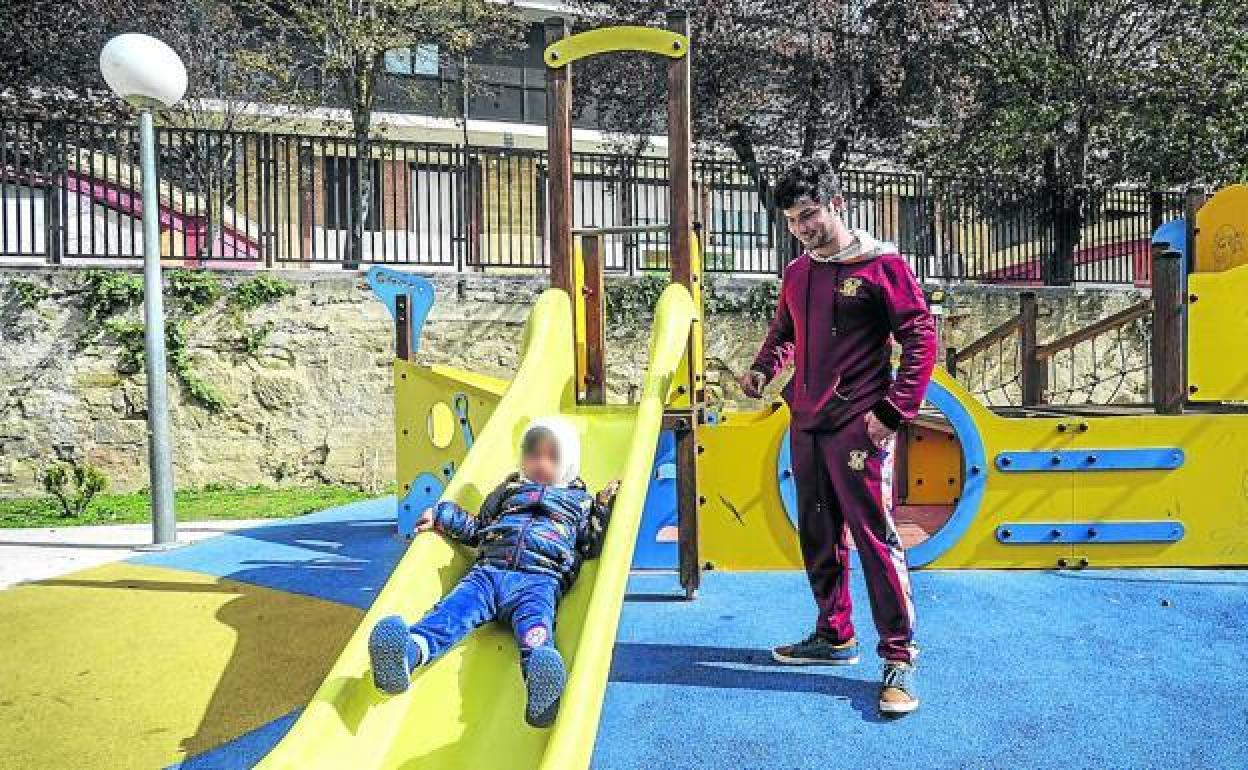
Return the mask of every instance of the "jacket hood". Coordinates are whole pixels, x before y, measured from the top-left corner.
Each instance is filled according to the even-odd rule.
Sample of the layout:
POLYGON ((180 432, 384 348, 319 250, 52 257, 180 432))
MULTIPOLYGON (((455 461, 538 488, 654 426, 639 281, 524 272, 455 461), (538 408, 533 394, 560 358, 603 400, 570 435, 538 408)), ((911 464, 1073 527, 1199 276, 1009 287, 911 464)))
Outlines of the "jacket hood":
POLYGON ((570 421, 560 417, 545 417, 531 421, 525 431, 526 436, 536 429, 544 429, 550 432, 556 444, 558 456, 558 465, 555 486, 566 487, 579 477, 580 467, 580 442, 578 430, 570 421))
POLYGON ((852 253, 842 257, 834 256, 824 257, 816 255, 812 252, 808 252, 811 259, 818 262, 830 262, 842 264, 849 264, 865 262, 884 254, 897 253, 896 246, 891 243, 879 240, 864 230, 850 230, 860 247, 852 253))

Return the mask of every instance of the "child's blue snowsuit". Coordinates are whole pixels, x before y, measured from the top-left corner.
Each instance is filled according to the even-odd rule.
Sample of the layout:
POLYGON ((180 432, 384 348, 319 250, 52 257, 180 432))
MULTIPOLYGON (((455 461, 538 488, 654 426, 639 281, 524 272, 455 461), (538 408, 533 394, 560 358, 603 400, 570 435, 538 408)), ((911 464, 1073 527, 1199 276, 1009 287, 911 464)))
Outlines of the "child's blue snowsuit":
POLYGON ((566 487, 546 486, 525 480, 515 473, 489 495, 475 517, 453 502, 442 501, 434 509, 434 528, 461 543, 479 548, 477 563, 442 601, 409 630, 423 654, 424 664, 440 656, 478 626, 495 619, 511 624, 524 665, 533 649, 552 645, 556 606, 562 593, 573 584, 583 559, 596 557, 600 553, 610 509, 593 498, 579 479, 566 487))

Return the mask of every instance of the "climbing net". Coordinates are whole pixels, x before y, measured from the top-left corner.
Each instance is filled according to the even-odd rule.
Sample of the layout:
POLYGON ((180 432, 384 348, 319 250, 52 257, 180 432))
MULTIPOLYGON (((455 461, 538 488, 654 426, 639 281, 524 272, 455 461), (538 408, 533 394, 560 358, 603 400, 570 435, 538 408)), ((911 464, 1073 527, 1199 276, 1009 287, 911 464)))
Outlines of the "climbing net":
POLYGON ((1145 316, 1116 327, 1099 335, 1056 352, 1048 359, 1048 386, 1045 402, 1057 405, 1091 405, 1148 403, 1151 399, 1151 317, 1145 316))
POLYGON ((955 365, 954 375, 972 395, 988 406, 1017 406, 1022 403, 1020 339, 1017 333, 1003 338, 955 365))

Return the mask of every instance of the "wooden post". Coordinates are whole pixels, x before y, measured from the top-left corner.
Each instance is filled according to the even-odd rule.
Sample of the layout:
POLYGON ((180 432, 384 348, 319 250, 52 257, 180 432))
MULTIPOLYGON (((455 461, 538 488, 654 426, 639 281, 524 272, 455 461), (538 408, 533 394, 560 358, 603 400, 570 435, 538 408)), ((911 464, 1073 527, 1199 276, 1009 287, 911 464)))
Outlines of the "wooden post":
POLYGON ((696 483, 687 483, 684 479, 692 479, 696 482, 698 449, 696 430, 697 413, 684 409, 668 411, 664 416, 663 429, 674 433, 676 462, 678 523, 678 566, 679 580, 687 599, 695 598, 700 584, 701 573, 698 510, 702 502, 696 483), (686 511, 692 511, 693 515, 686 515, 686 511))
POLYGON ((1019 328, 1020 364, 1020 371, 1022 390, 1022 404, 1027 407, 1044 403, 1044 391, 1047 386, 1047 360, 1037 355, 1037 327, 1038 309, 1035 292, 1027 291, 1020 294, 1019 328))
POLYGON ((691 417, 689 429, 675 432, 678 485, 678 532, 680 583, 688 600, 695 598, 700 585, 701 574, 698 511, 701 502, 697 485, 697 439, 691 417))
MULTIPOLYGON (((571 70, 570 65, 546 68, 547 88, 546 112, 548 139, 548 221, 550 270, 552 287, 564 289, 571 295, 573 291, 572 182, 571 70)), ((545 20, 545 41, 548 46, 568 36, 568 21, 561 17, 551 17, 545 20)))
POLYGON ((584 388, 586 404, 605 404, 605 383, 606 373, 605 350, 605 290, 602 248, 603 235, 591 234, 582 237, 582 255, 584 266, 585 322, 587 356, 584 388))
MULTIPOLYGON (((690 58, 687 54, 679 58, 668 59, 668 91, 667 112, 669 131, 670 238, 669 250, 673 282, 683 284, 693 292, 696 279, 691 262, 691 240, 692 234, 691 201, 692 197, 690 103, 690 58)), ((688 15, 683 11, 670 11, 667 15, 668 28, 683 35, 688 33, 688 15)))
POLYGON ((1155 244, 1153 254, 1152 277, 1153 324, 1152 339, 1152 387, 1156 413, 1166 415, 1181 414, 1187 394, 1184 341, 1185 271, 1181 254, 1166 244, 1155 244))
MULTIPOLYGON (((685 426, 676 430, 679 577, 687 598, 694 598, 700 585, 699 514, 701 503, 697 466, 698 450, 697 426, 703 417, 705 390, 702 372, 701 319, 701 265, 694 259, 692 219, 692 156, 690 51, 683 56, 668 60, 668 90, 667 111, 669 138, 669 183, 670 187, 669 256, 673 282, 683 284, 693 297, 697 311, 690 333, 687 351, 688 382, 684 383, 689 395, 689 414, 676 420, 685 426)), ((668 30, 687 36, 689 28, 687 12, 680 10, 668 11, 666 18, 668 30)))

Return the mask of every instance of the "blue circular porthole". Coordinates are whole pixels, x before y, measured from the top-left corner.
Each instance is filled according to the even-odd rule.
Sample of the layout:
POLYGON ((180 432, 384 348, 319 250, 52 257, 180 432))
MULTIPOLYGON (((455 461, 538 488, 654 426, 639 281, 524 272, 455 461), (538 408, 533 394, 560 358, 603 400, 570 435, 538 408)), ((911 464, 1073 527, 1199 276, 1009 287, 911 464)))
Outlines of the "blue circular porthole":
MULTIPOLYGON (((981 436, 972 416, 953 393, 937 380, 931 380, 925 399, 944 414, 949 421, 961 446, 963 462, 963 484, 962 493, 949 519, 924 541, 907 550, 907 560, 911 567, 920 567, 932 562, 956 543, 965 533, 979 512, 983 495, 986 471, 985 450, 981 436)), ((780 496, 787 515, 796 530, 797 523, 796 486, 793 478, 789 435, 787 429, 781 443, 777 466, 777 479, 780 496)))

